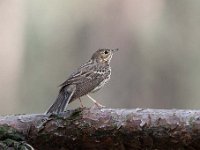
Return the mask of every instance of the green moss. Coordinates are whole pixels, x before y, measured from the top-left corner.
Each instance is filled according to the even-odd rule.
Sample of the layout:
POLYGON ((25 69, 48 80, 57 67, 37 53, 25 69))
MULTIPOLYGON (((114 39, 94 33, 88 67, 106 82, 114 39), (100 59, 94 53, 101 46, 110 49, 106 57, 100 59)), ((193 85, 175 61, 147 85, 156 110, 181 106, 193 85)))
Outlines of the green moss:
POLYGON ((15 140, 24 140, 25 139, 24 136, 23 136, 18 132, 17 131, 17 130, 7 125, 3 125, 1 126, 0 127, 0 140, 4 140, 5 138, 9 138, 15 140))
POLYGON ((81 116, 81 114, 83 110, 83 109, 78 108, 77 110, 76 108, 69 118, 71 120, 73 120, 80 116, 81 116))
POLYGON ((50 117, 51 118, 58 120, 60 119, 63 120, 72 120, 77 119, 77 117, 81 116, 81 114, 83 110, 83 108, 77 108, 79 109, 71 110, 68 112, 70 113, 66 112, 63 114, 51 114, 50 117))
POLYGON ((193 123, 195 119, 192 115, 192 117, 190 117, 189 121, 189 125, 192 126, 193 126, 193 123))
POLYGON ((28 150, 32 148, 27 144, 26 145, 25 138, 25 137, 15 129, 7 125, 1 125, 0 128, 0 149, 4 149, 13 148, 19 150, 28 150))

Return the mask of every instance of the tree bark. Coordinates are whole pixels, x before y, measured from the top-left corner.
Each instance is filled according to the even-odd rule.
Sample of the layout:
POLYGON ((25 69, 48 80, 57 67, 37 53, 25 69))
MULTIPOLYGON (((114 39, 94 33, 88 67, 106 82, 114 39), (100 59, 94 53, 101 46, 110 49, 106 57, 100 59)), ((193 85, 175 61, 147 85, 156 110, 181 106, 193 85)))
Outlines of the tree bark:
POLYGON ((46 150, 85 149, 117 149, 121 150, 128 149, 167 149, 171 150, 176 149, 200 149, 200 110, 180 110, 172 109, 174 110, 154 109, 112 109, 104 108, 100 109, 95 107, 89 108, 69 110, 67 112, 57 115, 51 114, 53 115, 34 114, 30 115, 19 115, 0 117, 0 148, 11 147, 19 148, 20 146, 29 149, 33 148, 41 150, 46 150))

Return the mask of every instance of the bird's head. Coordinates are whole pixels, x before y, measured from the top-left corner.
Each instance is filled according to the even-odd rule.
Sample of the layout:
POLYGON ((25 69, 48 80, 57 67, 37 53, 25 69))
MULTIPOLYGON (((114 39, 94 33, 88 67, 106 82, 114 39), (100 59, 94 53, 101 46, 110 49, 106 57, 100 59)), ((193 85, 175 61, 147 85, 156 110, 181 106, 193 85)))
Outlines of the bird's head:
POLYGON ((100 49, 98 50, 93 54, 91 59, 101 63, 110 63, 110 61, 114 52, 119 50, 117 49, 100 49))

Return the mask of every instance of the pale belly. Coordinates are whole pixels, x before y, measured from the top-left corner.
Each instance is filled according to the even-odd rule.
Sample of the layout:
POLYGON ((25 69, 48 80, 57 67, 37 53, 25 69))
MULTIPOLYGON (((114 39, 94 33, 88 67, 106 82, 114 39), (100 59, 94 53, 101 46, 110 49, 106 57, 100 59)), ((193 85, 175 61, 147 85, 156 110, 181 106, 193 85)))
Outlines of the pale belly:
POLYGON ((91 91, 91 93, 93 93, 101 89, 110 79, 110 74, 107 79, 103 80, 98 86, 91 91))

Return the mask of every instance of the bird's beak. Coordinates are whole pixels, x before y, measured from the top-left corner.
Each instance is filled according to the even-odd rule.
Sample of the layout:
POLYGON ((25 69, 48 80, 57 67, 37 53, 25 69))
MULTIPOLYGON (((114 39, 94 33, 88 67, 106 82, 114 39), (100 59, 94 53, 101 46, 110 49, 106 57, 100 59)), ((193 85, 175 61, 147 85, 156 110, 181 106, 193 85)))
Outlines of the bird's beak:
POLYGON ((118 49, 113 49, 110 51, 115 52, 119 50, 120 49, 116 48, 118 49))

